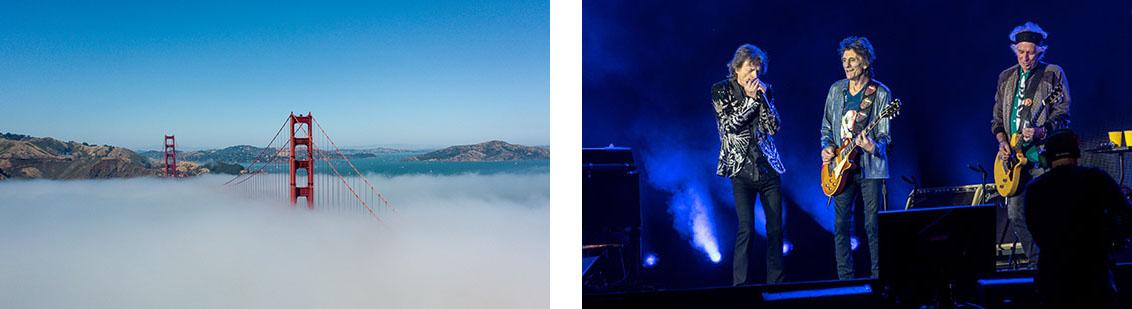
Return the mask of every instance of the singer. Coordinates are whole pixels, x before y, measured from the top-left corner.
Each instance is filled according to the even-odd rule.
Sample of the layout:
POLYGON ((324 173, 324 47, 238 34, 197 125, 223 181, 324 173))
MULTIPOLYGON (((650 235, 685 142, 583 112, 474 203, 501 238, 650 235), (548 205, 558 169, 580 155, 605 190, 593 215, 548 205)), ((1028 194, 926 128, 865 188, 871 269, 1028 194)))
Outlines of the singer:
POLYGON ((733 285, 749 284, 748 273, 750 238, 754 231, 754 199, 757 194, 761 199, 766 220, 767 246, 766 260, 767 266, 767 283, 779 283, 783 281, 783 252, 781 184, 780 176, 785 170, 771 136, 778 131, 780 119, 773 102, 774 97, 769 84, 760 79, 767 73, 767 56, 759 47, 746 43, 736 50, 732 59, 727 65, 728 75, 726 79, 714 84, 711 89, 712 99, 720 141, 717 175, 730 177, 738 220, 733 266, 733 285))

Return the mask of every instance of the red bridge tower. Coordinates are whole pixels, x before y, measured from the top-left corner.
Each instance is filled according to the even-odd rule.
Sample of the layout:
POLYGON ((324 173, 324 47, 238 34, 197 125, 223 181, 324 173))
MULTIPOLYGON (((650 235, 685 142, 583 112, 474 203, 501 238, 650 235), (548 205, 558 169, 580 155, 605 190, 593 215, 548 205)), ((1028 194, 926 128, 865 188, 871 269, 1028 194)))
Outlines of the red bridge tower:
POLYGON ((297 200, 300 196, 305 198, 307 207, 313 209, 314 197, 313 185, 314 183, 314 157, 312 117, 309 111, 306 116, 290 114, 290 134, 291 138, 290 147, 290 196, 292 205, 297 204, 297 200), (304 169, 306 176, 306 183, 304 187, 297 186, 296 176, 299 169, 304 169), (298 149, 306 155, 301 157, 296 155, 300 154, 296 150, 297 146, 301 146, 306 149, 298 149), (296 127, 302 131, 305 131, 305 136, 297 136, 296 127))

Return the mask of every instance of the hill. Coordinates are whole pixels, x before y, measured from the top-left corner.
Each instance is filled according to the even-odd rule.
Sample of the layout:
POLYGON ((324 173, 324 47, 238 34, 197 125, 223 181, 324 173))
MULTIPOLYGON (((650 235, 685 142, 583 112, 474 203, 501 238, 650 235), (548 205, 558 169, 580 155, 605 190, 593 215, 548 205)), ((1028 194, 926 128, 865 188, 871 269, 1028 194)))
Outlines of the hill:
MULTIPOLYGON (((201 163, 249 163, 255 161, 258 157, 261 162, 270 160, 273 155, 277 155, 281 157, 286 157, 286 153, 276 154, 274 149, 263 148, 247 145, 239 145, 225 148, 195 151, 177 151, 177 161, 189 161, 201 163)), ((350 159, 370 158, 380 154, 403 152, 402 150, 383 148, 373 149, 343 149, 341 153, 350 159)), ((157 161, 164 161, 164 151, 151 150, 140 152, 141 156, 157 161)), ((319 155, 320 157, 339 158, 336 153, 327 152, 319 155)))
POLYGON ((490 141, 478 144, 454 146, 420 155, 405 157, 403 161, 445 161, 468 162, 499 161, 532 160, 549 160, 549 149, 544 147, 535 147, 512 144, 501 141, 490 141))
POLYGON ((106 145, 94 145, 72 141, 64 142, 48 137, 33 137, 24 135, 0 133, 0 179, 13 178, 78 179, 129 177, 156 175, 159 171, 148 160, 125 148, 106 145))

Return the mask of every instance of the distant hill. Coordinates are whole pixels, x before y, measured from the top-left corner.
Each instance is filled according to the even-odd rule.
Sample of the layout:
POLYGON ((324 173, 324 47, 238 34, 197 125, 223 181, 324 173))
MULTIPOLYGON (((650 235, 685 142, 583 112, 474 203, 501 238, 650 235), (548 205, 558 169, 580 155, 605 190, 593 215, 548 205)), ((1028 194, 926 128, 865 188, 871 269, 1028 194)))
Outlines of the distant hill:
POLYGON ((201 167, 208 169, 210 173, 217 174, 223 174, 238 175, 246 169, 242 165, 236 164, 232 164, 221 162, 210 162, 201 167))
POLYGON ((375 147, 377 148, 353 149, 340 149, 346 156, 359 155, 368 155, 387 154, 398 153, 415 152, 412 150, 410 150, 395 148, 375 147))
MULTIPOLYGON (((196 151, 176 151, 177 161, 188 161, 204 163, 207 162, 252 162, 258 156, 262 156, 261 160, 268 160, 274 153, 274 151, 248 145, 240 145, 220 149, 216 149, 196 151)), ((144 151, 138 154, 144 157, 160 161, 164 161, 164 151, 144 151)))
POLYGON ((545 147, 535 147, 512 144, 501 141, 491 141, 483 143, 470 145, 454 146, 420 155, 405 157, 403 161, 446 161, 469 162, 496 161, 533 160, 549 160, 549 149, 545 147))
POLYGON ((103 145, 93 145, 71 141, 64 142, 48 137, 34 137, 23 135, 5 133, 0 135, 0 180, 10 178, 80 179, 148 176, 156 174, 160 171, 146 159, 126 148, 103 145))
MULTIPOLYGON (((286 153, 276 154, 274 149, 263 148, 247 145, 239 145, 221 149, 217 149, 194 151, 177 151, 177 160, 189 161, 203 163, 231 163, 242 162, 247 163, 255 161, 258 157, 261 162, 270 160, 273 155, 277 155, 281 157, 287 157, 286 153)), ((374 157, 378 154, 406 152, 404 150, 384 148, 376 148, 372 149, 343 149, 342 152, 348 159, 356 159, 374 157)), ((159 161, 164 161, 164 151, 142 151, 140 155, 144 157, 159 161)), ((324 153, 325 156, 331 158, 340 158, 336 153, 324 153)))
MULTIPOLYGON (((2 133, 0 137, 0 180, 11 178, 77 179, 153 176, 163 175, 164 152, 160 151, 145 151, 138 153, 126 148, 104 145, 93 145, 73 141, 64 142, 48 137, 33 137, 25 135, 2 133)), ((407 154, 403 161, 454 161, 461 162, 539 160, 549 160, 549 149, 545 146, 535 147, 512 144, 501 141, 491 141, 473 145, 454 146, 422 154, 418 151, 388 148, 343 149, 341 153, 351 160, 374 157, 384 154, 407 154)), ((177 167, 179 174, 190 176, 212 173, 239 174, 245 167, 233 163, 241 162, 268 161, 273 156, 287 157, 285 153, 276 154, 274 150, 246 145, 241 145, 220 149, 178 152, 177 167)), ((324 153, 329 158, 339 157, 338 153, 324 153)))

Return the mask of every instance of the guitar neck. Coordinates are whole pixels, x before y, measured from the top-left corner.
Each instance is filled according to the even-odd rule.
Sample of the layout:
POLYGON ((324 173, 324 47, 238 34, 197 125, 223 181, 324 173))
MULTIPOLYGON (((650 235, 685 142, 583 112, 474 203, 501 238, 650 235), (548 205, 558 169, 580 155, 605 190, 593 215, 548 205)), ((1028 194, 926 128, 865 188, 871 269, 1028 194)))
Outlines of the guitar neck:
POLYGON ((1045 101, 1041 105, 1036 108, 1032 110, 1032 114, 1028 122, 1024 123, 1023 127, 1031 128, 1035 126, 1034 125, 1038 120, 1046 105, 1045 101))
POLYGON ((880 120, 884 119, 883 117, 875 120, 869 123, 858 135, 858 136, 862 135, 866 135, 870 133, 880 121, 880 120))
POLYGON ((1061 93, 1062 89, 1060 84, 1055 84, 1053 90, 1045 99, 1041 101, 1041 105, 1034 109, 1029 122, 1024 125, 1027 127, 1033 127, 1033 124, 1037 122, 1040 116, 1046 107, 1051 104, 1056 100, 1060 100, 1061 93))
POLYGON ((879 118, 874 121, 872 121, 864 130, 863 129, 861 134, 869 134, 875 127, 883 118, 879 118))
MULTIPOLYGON (((899 112, 900 104, 900 100, 896 99, 885 107, 874 120, 870 122, 858 135, 862 134, 866 135, 872 132, 875 128, 882 120, 892 118, 899 112)), ((842 153, 847 155, 853 152, 857 148, 856 144, 849 140, 847 145, 841 147, 845 149, 842 153)))
MULTIPOLYGON (((877 119, 873 121, 862 130, 860 134, 868 135, 875 127, 883 117, 877 119)), ((856 150, 860 146, 857 146, 851 139, 848 143, 850 147, 846 147, 845 151, 844 151, 842 156, 845 157, 849 154, 856 150)))

